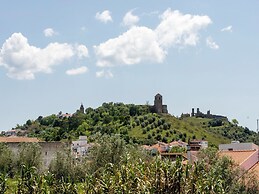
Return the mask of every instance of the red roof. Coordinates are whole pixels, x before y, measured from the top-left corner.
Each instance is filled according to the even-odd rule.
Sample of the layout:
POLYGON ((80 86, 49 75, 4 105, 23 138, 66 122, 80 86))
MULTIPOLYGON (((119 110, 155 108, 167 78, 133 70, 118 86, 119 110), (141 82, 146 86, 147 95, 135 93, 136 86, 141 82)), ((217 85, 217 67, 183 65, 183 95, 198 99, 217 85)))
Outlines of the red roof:
POLYGON ((247 160, 250 156, 256 152, 256 150, 245 150, 241 151, 220 151, 219 154, 221 156, 226 156, 232 158, 236 164, 240 165, 247 160))
POLYGON ((15 136, 11 136, 7 137, 0 137, 0 142, 10 143, 13 142, 40 142, 40 140, 36 138, 23 137, 15 136))
POLYGON ((257 179, 259 180, 259 162, 258 162, 248 171, 254 173, 255 174, 257 179))

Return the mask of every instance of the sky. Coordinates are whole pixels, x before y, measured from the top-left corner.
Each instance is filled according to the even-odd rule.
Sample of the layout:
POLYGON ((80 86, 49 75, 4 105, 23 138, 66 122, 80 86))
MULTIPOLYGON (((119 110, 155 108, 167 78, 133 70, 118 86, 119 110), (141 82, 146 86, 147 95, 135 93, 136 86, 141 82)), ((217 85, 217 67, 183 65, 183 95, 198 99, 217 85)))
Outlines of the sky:
POLYGON ((163 97, 163 102, 168 105, 169 113, 175 116, 179 116, 183 113, 190 113, 192 108, 198 108, 205 113, 210 110, 212 114, 226 115, 230 120, 237 119, 240 125, 256 131, 256 121, 259 117, 259 56, 259 0, 246 1, 240 0, 219 1, 205 0, 126 0, 122 1, 116 0, 97 1, 81 0, 34 0, 18 1, 1 1, 0 14, 0 130, 8 130, 20 124, 24 124, 28 119, 34 120, 41 116, 56 114, 60 111, 64 113, 74 113, 81 103, 86 107, 96 108, 106 102, 118 102, 140 104, 153 104, 154 96, 159 92, 163 97))

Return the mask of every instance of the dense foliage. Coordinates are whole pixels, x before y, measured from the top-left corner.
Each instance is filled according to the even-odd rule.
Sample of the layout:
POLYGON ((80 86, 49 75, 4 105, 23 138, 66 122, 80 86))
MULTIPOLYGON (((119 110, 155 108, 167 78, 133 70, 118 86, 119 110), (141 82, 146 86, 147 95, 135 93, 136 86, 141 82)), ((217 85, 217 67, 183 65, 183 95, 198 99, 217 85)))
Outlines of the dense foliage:
POLYGON ((23 125, 16 127, 25 131, 26 130, 29 136, 38 137, 46 141, 59 141, 65 139, 69 140, 78 138, 79 135, 92 135, 98 132, 105 134, 120 134, 127 142, 131 142, 143 144, 152 144, 158 141, 169 142, 176 140, 181 140, 186 142, 192 139, 205 139, 209 141, 210 145, 214 145, 216 146, 221 143, 227 143, 233 140, 243 142, 253 142, 259 144, 259 135, 245 127, 239 126, 235 118, 231 122, 226 119, 212 119, 189 117, 183 117, 177 118, 171 115, 151 113, 149 105, 140 105, 117 103, 103 103, 102 106, 95 109, 89 108, 83 111, 78 111, 70 116, 65 115, 61 113, 44 117, 40 116, 35 120, 29 120, 23 125))
MULTIPOLYGON (((174 162, 167 160, 162 160, 158 157, 152 157, 142 150, 132 144, 128 144, 122 139, 118 135, 112 136, 98 134, 93 137, 96 143, 89 153, 88 157, 78 160, 72 157, 69 151, 60 152, 52 163, 48 171, 43 171, 39 168, 26 164, 26 160, 22 159, 19 154, 14 158, 24 160, 13 177, 9 177, 10 168, 2 168, 0 172, 0 193, 15 193, 24 194, 30 193, 34 194, 57 193, 138 193, 174 193, 181 194, 212 193, 239 193, 254 194, 259 193, 259 188, 258 183, 253 177, 249 177, 238 169, 228 158, 218 158, 215 149, 208 149, 203 151, 199 157, 200 159, 193 164, 183 164, 181 160, 177 160, 174 162)), ((33 144, 24 145, 29 153, 38 147, 33 144)), ((2 157, 6 155, 1 151, 2 157)))

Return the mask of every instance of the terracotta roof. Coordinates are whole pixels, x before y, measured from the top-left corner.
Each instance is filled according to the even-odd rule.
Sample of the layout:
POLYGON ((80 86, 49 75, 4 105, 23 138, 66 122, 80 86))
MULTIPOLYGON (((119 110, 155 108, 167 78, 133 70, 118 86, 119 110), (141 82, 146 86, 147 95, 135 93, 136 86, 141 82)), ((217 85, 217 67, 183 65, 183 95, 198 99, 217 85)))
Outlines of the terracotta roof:
POLYGON ((168 147, 168 145, 164 143, 160 142, 151 146, 145 145, 142 146, 142 147, 147 150, 153 150, 154 149, 161 153, 166 151, 168 147))
POLYGON ((188 145, 186 142, 180 141, 174 141, 172 142, 171 142, 167 145, 171 146, 175 146, 184 147, 188 145))
POLYGON ((248 171, 250 172, 254 172, 254 173, 259 181, 259 162, 258 162, 248 171))
POLYGON ((5 143, 9 142, 7 143, 11 142, 9 143, 14 142, 40 142, 40 140, 36 138, 22 137, 15 136, 11 136, 9 137, 0 137, 0 142, 7 142, 5 143))
POLYGON ((247 150, 242 151, 220 151, 219 154, 221 156, 227 156, 231 158, 239 165, 240 165, 245 161, 253 154, 257 151, 255 150, 247 150))

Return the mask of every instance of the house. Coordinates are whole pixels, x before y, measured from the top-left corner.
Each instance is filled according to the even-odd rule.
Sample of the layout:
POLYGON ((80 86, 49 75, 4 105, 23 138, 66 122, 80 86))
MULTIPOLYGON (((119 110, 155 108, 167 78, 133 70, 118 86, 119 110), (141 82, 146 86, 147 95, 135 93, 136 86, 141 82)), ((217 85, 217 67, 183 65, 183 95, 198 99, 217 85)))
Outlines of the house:
POLYGON ((169 150, 169 145, 165 143, 161 142, 158 142, 158 143, 151 146, 145 145, 141 146, 146 150, 151 151, 152 154, 161 153, 168 152, 169 150))
POLYGON ((13 130, 9 130, 4 132, 5 136, 16 136, 17 134, 16 130, 12 129, 13 130))
POLYGON ((259 179, 259 146, 253 143, 245 143, 233 142, 230 144, 220 144, 219 147, 219 155, 221 156, 225 156, 229 157, 241 168, 246 171, 254 171, 257 175, 259 179))
POLYGON ((208 148, 208 141, 202 140, 191 140, 190 142, 189 140, 188 149, 188 150, 193 151, 199 151, 201 149, 208 148))
POLYGON ((187 143, 180 140, 171 142, 168 144, 170 148, 175 147, 179 147, 188 149, 187 148, 188 143, 187 145, 187 143))
POLYGON ((169 144, 163 142, 159 142, 156 144, 150 146, 146 145, 143 145, 142 147, 147 150, 151 151, 151 153, 158 153, 160 154, 170 152, 171 149, 175 147, 180 148, 186 149, 187 147, 187 143, 183 142, 179 140, 180 141, 175 141, 168 143, 169 144))
POLYGON ((92 145, 93 144, 88 144, 87 141, 87 136, 79 136, 79 139, 75 141, 72 141, 71 147, 72 153, 76 159, 77 158, 82 157, 86 155, 89 149, 92 145))

